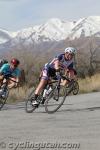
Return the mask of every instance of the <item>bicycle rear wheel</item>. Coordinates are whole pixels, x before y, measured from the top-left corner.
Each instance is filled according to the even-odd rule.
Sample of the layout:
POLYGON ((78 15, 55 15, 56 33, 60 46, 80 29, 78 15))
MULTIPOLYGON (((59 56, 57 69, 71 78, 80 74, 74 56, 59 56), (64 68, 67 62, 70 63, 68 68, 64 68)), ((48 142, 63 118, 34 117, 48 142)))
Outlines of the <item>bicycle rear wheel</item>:
POLYGON ((34 95, 34 90, 33 88, 28 96, 27 96, 25 104, 25 109, 27 113, 31 113, 37 108, 34 104, 33 106, 32 103, 34 95))
POLYGON ((50 114, 56 112, 63 104, 65 100, 66 96, 66 88, 64 86, 60 86, 60 89, 56 89, 58 88, 55 86, 49 95, 45 102, 45 111, 50 114))
POLYGON ((79 92, 79 85, 77 81, 74 81, 73 86, 73 92, 72 90, 73 95, 77 95, 79 92))

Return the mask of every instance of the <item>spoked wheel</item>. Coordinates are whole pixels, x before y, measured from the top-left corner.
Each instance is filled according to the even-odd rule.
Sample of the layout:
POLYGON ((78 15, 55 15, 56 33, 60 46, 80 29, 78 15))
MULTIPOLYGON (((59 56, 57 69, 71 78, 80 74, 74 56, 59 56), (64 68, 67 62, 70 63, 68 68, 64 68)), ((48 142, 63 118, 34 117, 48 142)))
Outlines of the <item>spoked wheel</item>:
POLYGON ((79 92, 79 85, 77 81, 74 81, 73 86, 73 92, 72 90, 73 95, 77 95, 79 92))
POLYGON ((45 111, 50 114, 56 112, 63 104, 65 100, 66 96, 66 90, 64 86, 60 86, 60 89, 57 89, 55 86, 54 88, 48 97, 45 102, 45 111))
POLYGON ((34 95, 34 89, 32 89, 32 90, 26 99, 25 105, 26 103, 25 108, 25 109, 27 113, 31 113, 38 107, 36 105, 32 105, 32 101, 35 99, 33 99, 34 95))
POLYGON ((9 90, 7 88, 5 92, 4 90, 4 94, 2 94, 2 97, 0 94, 0 111, 2 109, 5 104, 9 94, 9 90))

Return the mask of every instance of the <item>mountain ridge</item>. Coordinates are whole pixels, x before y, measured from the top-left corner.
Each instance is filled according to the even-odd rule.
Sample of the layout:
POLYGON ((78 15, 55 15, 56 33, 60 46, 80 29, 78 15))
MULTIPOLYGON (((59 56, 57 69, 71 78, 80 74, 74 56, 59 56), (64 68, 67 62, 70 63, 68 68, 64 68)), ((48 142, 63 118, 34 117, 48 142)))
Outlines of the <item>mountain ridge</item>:
POLYGON ((10 41, 10 44, 17 44, 23 41, 26 43, 26 44, 35 42, 34 43, 38 44, 42 42, 57 41, 66 40, 64 39, 68 38, 72 40, 76 38, 78 38, 82 35, 83 36, 89 36, 93 35, 98 36, 100 37, 100 16, 90 16, 86 18, 81 18, 77 21, 63 21, 57 18, 53 18, 49 19, 46 23, 40 25, 32 26, 34 27, 25 28, 21 30, 15 32, 11 32, 4 30, 0 29, 0 44, 2 44, 10 41))

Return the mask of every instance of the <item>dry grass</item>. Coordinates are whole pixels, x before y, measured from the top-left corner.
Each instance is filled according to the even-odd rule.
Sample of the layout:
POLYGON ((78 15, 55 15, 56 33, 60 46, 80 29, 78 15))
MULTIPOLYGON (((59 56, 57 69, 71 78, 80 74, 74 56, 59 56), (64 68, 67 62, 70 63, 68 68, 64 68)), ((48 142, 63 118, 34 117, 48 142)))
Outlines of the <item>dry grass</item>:
POLYGON ((25 96, 25 89, 20 88, 22 89, 18 88, 15 88, 17 89, 11 89, 9 92, 8 103, 16 102, 17 101, 22 101, 23 99, 24 94, 25 96))
POLYGON ((26 97, 29 93, 31 89, 30 87, 30 89, 26 86, 22 86, 24 87, 20 87, 13 89, 12 88, 9 92, 8 103, 16 102, 23 101, 24 101, 26 97))
POLYGON ((95 74, 95 75, 91 77, 87 77, 84 79, 79 79, 80 93, 84 93, 95 92, 100 91, 100 74, 95 74))

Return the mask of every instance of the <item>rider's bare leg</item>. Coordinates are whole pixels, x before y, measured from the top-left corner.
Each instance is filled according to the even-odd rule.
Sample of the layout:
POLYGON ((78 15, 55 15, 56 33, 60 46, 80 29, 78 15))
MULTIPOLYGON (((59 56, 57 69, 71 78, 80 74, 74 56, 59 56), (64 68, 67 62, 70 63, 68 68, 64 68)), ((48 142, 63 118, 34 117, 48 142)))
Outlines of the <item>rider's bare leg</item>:
POLYGON ((37 87, 35 91, 35 95, 39 95, 40 93, 43 89, 47 83, 47 80, 43 79, 41 79, 40 82, 37 87))
POLYGON ((38 101, 37 100, 38 96, 43 89, 47 83, 47 80, 43 79, 41 79, 40 82, 37 87, 35 91, 35 97, 33 99, 35 98, 35 101, 32 102, 33 105, 38 105, 38 101))

